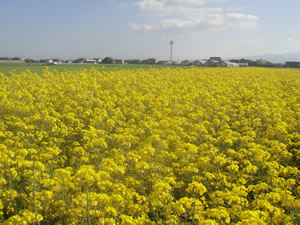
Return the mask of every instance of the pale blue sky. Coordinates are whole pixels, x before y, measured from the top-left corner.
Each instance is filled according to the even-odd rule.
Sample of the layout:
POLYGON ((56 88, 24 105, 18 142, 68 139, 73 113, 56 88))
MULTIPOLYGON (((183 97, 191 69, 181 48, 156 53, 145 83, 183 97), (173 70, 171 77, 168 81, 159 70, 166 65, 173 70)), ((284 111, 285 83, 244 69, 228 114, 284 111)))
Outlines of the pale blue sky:
POLYGON ((35 58, 55 58, 74 59, 80 57, 103 57, 108 56, 125 59, 154 57, 158 59, 169 59, 169 40, 174 40, 173 59, 202 59, 211 56, 231 57, 257 55, 271 53, 300 52, 300 0, 156 0, 41 0, 0 0, 0 56, 17 56, 35 58))

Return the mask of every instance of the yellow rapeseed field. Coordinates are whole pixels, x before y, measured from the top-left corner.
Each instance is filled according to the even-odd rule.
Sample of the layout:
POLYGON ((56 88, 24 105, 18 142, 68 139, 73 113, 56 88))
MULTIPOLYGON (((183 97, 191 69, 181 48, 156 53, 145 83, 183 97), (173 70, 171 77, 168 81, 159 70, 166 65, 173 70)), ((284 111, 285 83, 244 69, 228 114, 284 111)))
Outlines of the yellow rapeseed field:
POLYGON ((120 224, 169 224, 237 224, 241 225, 268 224, 293 224, 300 223, 299 213, 300 207, 299 165, 300 155, 300 70, 251 68, 169 68, 127 71, 99 72, 95 69, 67 72, 49 72, 46 67, 41 75, 28 71, 7 77, 0 73, 0 224, 28 224, 101 224, 105 225, 120 224))

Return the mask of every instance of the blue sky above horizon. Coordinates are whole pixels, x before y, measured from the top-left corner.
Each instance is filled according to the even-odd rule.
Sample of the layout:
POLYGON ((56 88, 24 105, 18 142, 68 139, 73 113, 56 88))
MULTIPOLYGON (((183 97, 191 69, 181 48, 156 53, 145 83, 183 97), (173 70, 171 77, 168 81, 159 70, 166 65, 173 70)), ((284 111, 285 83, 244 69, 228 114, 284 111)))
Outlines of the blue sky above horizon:
POLYGON ((220 56, 224 58, 275 53, 279 54, 291 52, 300 52, 300 31, 298 27, 300 19, 300 0, 254 0, 250 1, 238 0, 102 0, 88 0, 84 1, 74 0, 0 0, 0 56, 17 56, 33 58, 55 58, 74 59, 80 57, 92 58, 110 56, 114 58, 122 58, 129 59, 154 57, 158 59, 169 59, 169 41, 174 39, 173 59, 203 59, 212 56, 220 56))

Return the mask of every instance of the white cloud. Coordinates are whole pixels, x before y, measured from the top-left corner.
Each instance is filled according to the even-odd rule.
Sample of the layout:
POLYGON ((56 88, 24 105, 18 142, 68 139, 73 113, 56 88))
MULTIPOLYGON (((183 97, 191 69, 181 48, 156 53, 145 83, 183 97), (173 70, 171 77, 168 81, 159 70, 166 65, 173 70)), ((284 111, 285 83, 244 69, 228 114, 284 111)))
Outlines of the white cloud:
POLYGON ((130 26, 132 30, 137 31, 150 31, 159 30, 159 26, 155 25, 143 24, 131 24, 130 26))
POLYGON ((230 12, 236 11, 240 11, 246 8, 243 6, 239 7, 229 8, 226 8, 226 11, 232 11, 230 12))
POLYGON ((199 19, 195 20, 191 20, 171 19, 165 19, 160 22, 160 23, 155 25, 141 24, 131 24, 131 28, 136 31, 155 31, 160 30, 179 29, 186 29, 193 28, 197 26, 202 23, 202 20, 199 19))
POLYGON ((157 30, 180 29, 196 29, 199 27, 203 27, 215 29, 221 28, 224 29, 231 27, 246 28, 253 28, 257 27, 258 17, 250 14, 236 13, 234 11, 242 10, 242 7, 233 9, 218 7, 206 7, 209 3, 224 2, 228 0, 141 0, 136 3, 136 5, 143 13, 151 18, 159 18, 160 22, 153 24, 131 24, 131 29, 137 31, 150 31, 157 30))
POLYGON ((257 27, 257 25, 258 17, 253 15, 238 13, 230 13, 226 14, 226 22, 228 26, 230 26, 242 28, 253 28, 257 27))
POLYGON ((202 10, 213 11, 220 11, 220 8, 200 8, 199 5, 201 5, 205 4, 209 2, 223 1, 225 0, 171 0, 143 0, 136 3, 136 4, 142 11, 150 13, 152 15, 159 16, 178 15, 182 15, 191 12, 204 11, 202 10))
POLYGON ((159 11, 163 9, 164 7, 164 3, 160 1, 154 0, 142 0, 144 1, 137 2, 137 5, 141 8, 139 9, 150 11, 159 11))
POLYGON ((187 4, 198 5, 202 5, 212 2, 224 2, 228 0, 163 0, 163 2, 170 3, 179 3, 183 4, 183 3, 187 4))
POLYGON ((254 21, 258 20, 258 17, 254 16, 255 15, 250 15, 238 13, 228 13, 226 16, 227 18, 237 20, 243 21, 246 20, 250 21, 254 21))
POLYGON ((201 21, 199 20, 189 20, 171 19, 166 19, 161 22, 161 26, 163 29, 176 28, 192 28, 198 25, 201 21))
POLYGON ((255 44, 263 43, 267 41, 265 38, 253 38, 251 39, 247 39, 242 41, 243 44, 246 44, 244 43, 248 44, 252 44, 257 45, 255 44))

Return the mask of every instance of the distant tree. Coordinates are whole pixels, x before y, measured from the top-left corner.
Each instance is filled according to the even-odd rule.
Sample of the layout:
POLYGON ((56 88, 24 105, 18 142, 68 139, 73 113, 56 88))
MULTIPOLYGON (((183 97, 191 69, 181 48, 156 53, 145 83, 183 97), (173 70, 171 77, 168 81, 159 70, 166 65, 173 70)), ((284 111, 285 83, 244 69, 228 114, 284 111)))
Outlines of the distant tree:
POLYGON ((15 57, 10 60, 14 60, 17 61, 22 60, 20 57, 15 57))
POLYGON ((32 59, 25 59, 25 63, 31 63, 38 62, 32 59))
POLYGON ((64 62, 62 61, 64 60, 60 59, 55 58, 54 60, 53 58, 53 62, 59 63, 64 62))
POLYGON ((72 62, 75 63, 82 63, 86 60, 83 58, 79 58, 77 59, 76 59, 72 62))
POLYGON ((0 60, 11 60, 11 58, 9 57, 0 57, 0 60))
POLYGON ((113 58, 109 57, 105 57, 102 61, 102 63, 109 64, 115 64, 116 63, 113 58))

